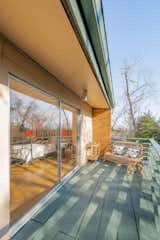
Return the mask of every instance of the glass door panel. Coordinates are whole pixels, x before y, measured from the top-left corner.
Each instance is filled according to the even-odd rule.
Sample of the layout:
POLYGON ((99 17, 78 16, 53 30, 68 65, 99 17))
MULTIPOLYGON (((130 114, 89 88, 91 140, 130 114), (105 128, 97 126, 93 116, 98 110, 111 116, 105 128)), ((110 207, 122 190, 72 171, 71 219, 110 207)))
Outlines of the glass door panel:
POLYGON ((61 153, 62 163, 61 176, 63 177, 67 174, 77 166, 78 145, 77 136, 78 132, 77 121, 78 113, 77 115, 77 110, 67 105, 63 104, 61 104, 61 153))
POLYGON ((11 223, 15 222, 39 200, 51 190, 58 182, 58 161, 57 150, 59 135, 59 109, 57 100, 33 88, 12 79, 10 83, 11 89, 10 91, 11 113, 10 129, 11 133, 11 143, 10 150, 11 158, 10 162, 11 176, 11 223))

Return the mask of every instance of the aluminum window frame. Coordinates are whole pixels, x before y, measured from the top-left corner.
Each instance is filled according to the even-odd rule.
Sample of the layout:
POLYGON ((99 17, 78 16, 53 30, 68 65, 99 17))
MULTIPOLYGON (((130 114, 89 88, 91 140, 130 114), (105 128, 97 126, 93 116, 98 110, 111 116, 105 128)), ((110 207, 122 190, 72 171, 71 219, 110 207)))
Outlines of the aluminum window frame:
MULTIPOLYGON (((10 230, 9 229, 11 237, 12 236, 36 213, 39 209, 43 207, 52 196, 80 169, 80 131, 82 123, 80 118, 81 112, 80 108, 66 101, 59 96, 54 95, 54 93, 52 94, 45 90, 32 84, 25 80, 10 72, 8 74, 9 90, 11 90, 10 83, 11 79, 13 79, 16 81, 20 82, 20 83, 32 88, 39 92, 57 100, 58 114, 59 121, 58 138, 57 160, 58 162, 58 175, 57 184, 51 188, 51 190, 36 203, 26 212, 24 214, 21 218, 12 225, 9 222, 10 230), (67 105, 71 107, 76 110, 77 114, 77 149, 78 147, 77 154, 77 163, 75 167, 65 176, 62 179, 62 171, 61 140, 61 105, 62 103, 67 105)), ((10 219, 11 217, 11 211, 9 209, 10 215, 10 219)), ((9 146, 10 144, 10 137, 9 139, 9 146)), ((11 169, 10 171, 10 178, 11 176, 11 169)), ((9 125, 10 127, 10 122, 9 125)), ((9 195, 10 197, 10 192, 9 195)))

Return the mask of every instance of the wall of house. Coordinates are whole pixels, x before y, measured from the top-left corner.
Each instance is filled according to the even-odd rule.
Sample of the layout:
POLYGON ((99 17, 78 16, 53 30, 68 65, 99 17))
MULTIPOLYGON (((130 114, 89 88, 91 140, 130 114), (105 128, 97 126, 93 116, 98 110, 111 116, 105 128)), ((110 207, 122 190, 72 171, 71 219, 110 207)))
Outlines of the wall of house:
POLYGON ((104 151, 108 151, 110 149, 111 139, 111 110, 109 109, 99 109, 95 108, 97 109, 93 109, 93 141, 97 143, 100 143, 100 148, 102 154, 104 151))
POLYGON ((0 184, 1 188, 0 195, 0 235, 2 232, 2 228, 4 232, 9 223, 9 207, 10 181, 9 177, 10 167, 10 156, 9 152, 10 144, 10 136, 9 123, 10 119, 9 86, 9 73, 13 74, 19 78, 39 88, 44 90, 51 95, 59 97, 64 101, 80 109, 81 113, 82 126, 81 131, 81 144, 80 148, 82 153, 81 155, 80 164, 85 164, 86 160, 85 149, 85 143, 92 141, 92 108, 88 104, 83 102, 75 93, 71 91, 67 88, 55 77, 49 73, 44 69, 12 44, 2 36, 0 34, 0 110, 0 117, 1 121, 0 128, 0 142, 1 140, 0 149, 1 158, 0 165, 0 184))
MULTIPOLYGON (((7 69, 3 63, 2 58, 2 53, 0 50, 0 120, 0 157, 1 155, 0 164, 0 236, 8 230, 9 222, 9 199, 10 201, 9 194, 10 190, 9 185, 9 95, 8 80, 7 69)), ((0 46, 2 46, 3 42, 1 38, 0 41, 0 46)))

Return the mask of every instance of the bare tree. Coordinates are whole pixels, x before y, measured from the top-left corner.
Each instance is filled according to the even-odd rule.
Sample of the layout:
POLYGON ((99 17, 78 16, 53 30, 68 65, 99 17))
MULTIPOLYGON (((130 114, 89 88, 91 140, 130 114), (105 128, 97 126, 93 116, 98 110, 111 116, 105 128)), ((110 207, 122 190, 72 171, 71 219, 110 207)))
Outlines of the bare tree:
POLYGON ((134 135, 137 125, 137 118, 141 111, 141 107, 151 88, 150 80, 151 78, 150 74, 147 75, 146 72, 140 71, 139 70, 137 74, 134 73, 137 63, 133 64, 128 64, 130 63, 125 62, 123 68, 123 90, 122 95, 123 101, 115 110, 113 117, 112 125, 113 129, 116 128, 122 128, 122 127, 127 130, 129 130, 129 135, 134 135))
POLYGON ((62 109, 63 113, 63 119, 62 120, 63 124, 62 122, 62 127, 66 128, 68 131, 70 129, 70 125, 69 116, 67 113, 69 113, 64 109, 62 109))
POLYGON ((26 124, 31 126, 32 122, 31 121, 32 118, 31 117, 35 112, 37 107, 36 105, 36 101, 35 99, 29 102, 25 102, 20 98, 17 97, 17 94, 12 91, 11 94, 11 124, 16 125, 22 126, 22 125, 26 124))

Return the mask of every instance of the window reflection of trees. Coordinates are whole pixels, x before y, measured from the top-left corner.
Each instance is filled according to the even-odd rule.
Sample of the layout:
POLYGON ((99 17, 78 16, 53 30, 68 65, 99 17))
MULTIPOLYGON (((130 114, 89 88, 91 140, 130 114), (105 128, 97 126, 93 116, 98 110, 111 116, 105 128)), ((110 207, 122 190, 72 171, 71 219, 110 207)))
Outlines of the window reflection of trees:
POLYGON ((46 150, 43 150, 45 144, 46 145, 45 149, 49 148, 48 149, 49 153, 51 150, 51 146, 48 144, 55 142, 53 148, 54 152, 58 151, 57 150, 57 139, 53 140, 53 137, 58 137, 59 118, 58 113, 58 109, 56 105, 50 104, 46 102, 26 96, 11 89, 11 158, 13 158, 14 162, 21 160, 24 161, 32 160, 34 157, 33 151, 36 152, 40 148, 41 143, 41 148, 40 155, 47 154, 46 150), (34 145, 38 143, 40 145, 34 145))

